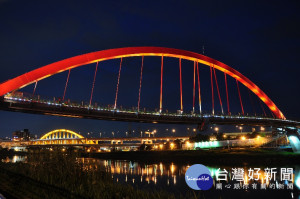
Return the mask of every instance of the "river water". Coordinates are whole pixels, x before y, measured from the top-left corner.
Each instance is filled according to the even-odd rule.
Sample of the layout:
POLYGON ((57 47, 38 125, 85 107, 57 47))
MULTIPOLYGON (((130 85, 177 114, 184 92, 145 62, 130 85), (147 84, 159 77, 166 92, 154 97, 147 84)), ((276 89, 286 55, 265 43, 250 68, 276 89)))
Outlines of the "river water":
MULTIPOLYGON (((272 165, 252 166, 250 165, 238 167, 223 166, 217 165, 205 165, 210 170, 213 181, 213 185, 211 189, 207 191, 202 191, 203 198, 240 198, 241 196, 244 198, 280 198, 284 199, 291 198, 299 198, 300 178, 300 166, 296 165, 290 165, 277 167, 272 165), (292 169, 292 174, 287 173, 288 169, 292 169), (242 173, 236 171, 244 171, 244 175, 238 175, 242 173), (273 179, 266 180, 268 177, 273 179), (216 179, 219 175, 219 180, 216 179), (251 173, 253 178, 251 180, 251 173)), ((147 163, 140 161, 118 160, 87 158, 78 158, 78 162, 82 164, 88 169, 101 169, 111 174, 112 180, 116 183, 125 183, 142 189, 153 190, 162 190, 184 196, 187 192, 192 190, 186 183, 186 179, 185 174, 187 170, 191 165, 183 163, 166 163, 162 162, 152 163, 147 163)), ((7 162, 27 162, 26 156, 12 156, 1 160, 7 162)))

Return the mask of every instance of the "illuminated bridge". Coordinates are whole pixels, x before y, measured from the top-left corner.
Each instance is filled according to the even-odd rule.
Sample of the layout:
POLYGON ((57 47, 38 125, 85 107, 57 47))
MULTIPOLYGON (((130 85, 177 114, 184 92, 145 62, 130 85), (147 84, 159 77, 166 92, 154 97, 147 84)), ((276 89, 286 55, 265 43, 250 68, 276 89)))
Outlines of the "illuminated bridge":
POLYGON ((135 137, 113 138, 87 138, 73 131, 65 129, 56 129, 45 134, 41 136, 41 138, 36 140, 20 142, 16 142, 19 146, 23 145, 32 146, 51 146, 58 145, 71 146, 69 145, 78 146, 111 146, 118 145, 127 146, 125 145, 131 146, 135 146, 133 145, 139 146, 142 144, 150 144, 168 142, 172 142, 176 140, 184 141, 189 140, 189 136, 184 136, 162 137, 135 137))
POLYGON ((44 66, 4 82, 0 84, 0 109, 10 111, 15 111, 49 115, 107 120, 127 121, 153 123, 165 123, 198 124, 200 129, 206 124, 260 125, 280 127, 299 127, 300 123, 296 121, 287 120, 284 115, 270 98, 256 85, 249 79, 233 68, 223 63, 209 57, 193 52, 176 49, 157 47, 128 47, 94 52, 73 57, 44 66), (101 106, 93 102, 94 88, 98 71, 98 65, 103 62, 119 59, 117 80, 113 105, 101 106), (123 108, 118 99, 122 67, 122 63, 131 57, 140 60, 139 80, 137 83, 139 86, 136 102, 136 107, 129 109, 123 108), (160 90, 156 111, 151 111, 141 107, 141 92, 147 92, 142 89, 143 81, 143 73, 145 57, 160 57, 160 79, 152 81, 160 81, 160 90), (93 63, 95 63, 95 68, 94 75, 91 79, 92 85, 88 103, 74 103, 66 99, 66 95, 70 76, 72 69, 93 63), (164 67, 166 61, 171 59, 177 62, 179 93, 179 102, 177 111, 171 112, 164 108, 169 102, 163 99, 164 94, 168 90, 163 86, 164 78, 164 67), (39 82, 43 79, 66 71, 66 82, 59 97, 54 97, 53 100, 47 100, 36 93, 36 89, 39 82), (184 109, 183 80, 182 76, 184 63, 186 64, 190 63, 191 67, 185 67, 192 70, 192 74, 190 78, 193 82, 190 89, 192 98, 191 103, 191 109, 184 109), (201 86, 199 71, 205 66, 209 66, 209 73, 207 74, 210 78, 209 84, 211 92, 210 110, 204 110, 203 97, 201 86), (232 113, 229 90, 236 90, 240 109, 239 113, 232 113), (246 112, 244 101, 245 97, 249 98, 253 109, 252 113, 246 112), (31 94, 24 93, 21 89, 31 84, 35 85, 31 94), (258 103, 262 113, 260 116, 255 109, 255 103, 258 103), (221 75, 225 86, 223 92, 221 91, 220 82, 221 75), (233 81, 236 88, 230 88, 228 81, 233 81), (243 96, 242 88, 248 91, 247 97, 243 96))

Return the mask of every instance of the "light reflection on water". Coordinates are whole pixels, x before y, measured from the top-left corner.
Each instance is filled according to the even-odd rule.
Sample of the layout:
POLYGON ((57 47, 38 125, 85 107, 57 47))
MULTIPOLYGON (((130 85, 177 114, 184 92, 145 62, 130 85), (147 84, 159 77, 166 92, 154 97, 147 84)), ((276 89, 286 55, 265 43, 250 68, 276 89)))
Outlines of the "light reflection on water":
MULTIPOLYGON (((135 186, 148 189, 152 189, 154 187, 159 190, 160 189, 175 192, 185 193, 186 191, 191 190, 186 184, 185 179, 186 170, 192 165, 187 164, 161 163, 163 162, 150 164, 141 162, 125 160, 109 160, 90 158, 78 158, 77 162, 83 166, 86 171, 91 171, 95 169, 100 169, 111 174, 113 181, 119 183, 128 183, 135 186)), ((219 167, 221 170, 226 169, 228 172, 228 181, 222 183, 229 183, 233 184, 231 171, 233 167, 225 167, 207 166, 209 169, 213 178, 213 189, 216 189, 216 183, 220 183, 216 179, 219 167)), ((298 188, 295 193, 299 193, 300 185, 300 167, 295 165, 291 166, 294 170, 293 178, 294 188, 298 188)), ((7 157, 1 160, 3 162, 9 162, 13 163, 20 162, 27 162, 27 156, 18 156, 16 155, 11 157, 7 157)), ((244 184, 249 185, 255 181, 247 179, 248 169, 258 167, 242 167, 245 172, 245 181, 239 182, 242 188, 244 184)), ((265 182, 268 186, 270 182, 261 177, 254 183, 260 184, 265 182)), ((274 182, 277 188, 279 183, 281 183, 279 174, 277 174, 274 182)), ((286 187, 284 191, 289 191, 291 198, 296 198, 292 190, 286 190, 286 187)), ((260 172, 261 176, 264 176, 264 167, 260 167, 261 171, 260 172)), ((247 192, 250 190, 240 190, 247 192)), ((265 168, 269 167, 271 165, 267 165, 265 168)), ((276 171, 280 171, 279 167, 276 171)))
MULTIPOLYGON (((115 182, 124 183, 131 183, 132 185, 136 185, 140 187, 149 187, 153 186, 158 187, 162 189, 175 190, 181 189, 189 190, 185 182, 185 175, 186 171, 191 165, 186 164, 164 163, 148 164, 144 163, 125 160, 106 160, 90 158, 80 158, 78 161, 89 168, 98 167, 112 174, 112 178, 115 182)), ((288 181, 281 181, 280 176, 280 168, 277 168, 277 172, 276 177, 274 181, 269 181, 264 179, 265 175, 264 169, 268 167, 252 167, 250 166, 246 167, 242 167, 245 172, 244 177, 244 181, 238 182, 232 180, 232 168, 236 168, 238 167, 219 167, 207 166, 209 169, 213 178, 213 189, 216 189, 216 183, 221 182, 216 180, 216 176, 219 168, 221 170, 226 169, 228 172, 228 181, 222 181, 222 183, 227 184, 239 183, 242 188, 245 185, 249 187, 254 183, 257 183, 259 185, 257 189, 260 189, 260 184, 266 184, 268 188, 270 183, 275 183, 275 189, 278 189, 278 184, 284 184, 285 186, 284 190, 292 192, 286 188, 288 181), (248 168, 254 169, 255 168, 260 168, 260 175, 259 180, 249 180, 248 175, 248 168)), ((294 187, 300 188, 300 171, 298 166, 293 166, 294 171, 292 183, 294 183, 294 187)), ((243 190, 248 192, 251 188, 243 190)))
POLYGON ((27 157, 25 156, 21 156, 15 155, 11 157, 7 157, 1 160, 2 162, 9 163, 25 162, 27 161, 27 157))

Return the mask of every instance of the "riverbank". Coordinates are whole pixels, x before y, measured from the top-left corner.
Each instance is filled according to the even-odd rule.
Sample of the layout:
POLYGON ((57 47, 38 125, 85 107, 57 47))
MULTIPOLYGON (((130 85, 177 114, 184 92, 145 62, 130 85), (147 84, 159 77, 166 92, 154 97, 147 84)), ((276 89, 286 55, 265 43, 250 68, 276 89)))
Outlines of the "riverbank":
POLYGON ((246 164, 257 165, 264 164, 277 165, 300 164, 300 155, 292 152, 279 151, 275 151, 263 149, 252 149, 231 149, 209 150, 191 150, 157 151, 132 151, 126 152, 118 151, 120 152, 100 153, 83 153, 82 156, 87 157, 103 159, 115 159, 124 160, 141 161, 149 163, 163 162, 186 163, 193 164, 197 163, 201 163, 207 165, 211 164, 230 165, 236 165, 241 166, 246 164))

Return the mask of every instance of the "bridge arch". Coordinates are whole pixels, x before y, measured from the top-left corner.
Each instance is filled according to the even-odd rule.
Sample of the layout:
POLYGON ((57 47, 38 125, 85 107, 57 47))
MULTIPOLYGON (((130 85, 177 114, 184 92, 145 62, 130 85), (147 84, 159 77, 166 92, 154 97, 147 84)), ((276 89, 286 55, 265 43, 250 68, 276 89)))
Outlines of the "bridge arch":
POLYGON ((196 53, 184 50, 160 47, 128 47, 124 48, 121 48, 105 50, 89 53, 73 57, 44 66, 9 80, 1 84, 0 85, 0 96, 2 96, 17 89, 19 89, 35 82, 64 71, 84 65, 111 59, 140 56, 158 56, 178 58, 184 59, 200 63, 217 69, 234 78, 245 86, 261 99, 268 107, 274 114, 277 118, 281 119, 285 119, 285 116, 283 114, 268 96, 257 86, 249 79, 236 70, 225 64, 209 57, 196 53))
POLYGON ((51 131, 43 135, 40 139, 41 140, 57 139, 61 139, 76 138, 83 138, 85 137, 73 131, 65 129, 57 129, 52 131, 51 131))

